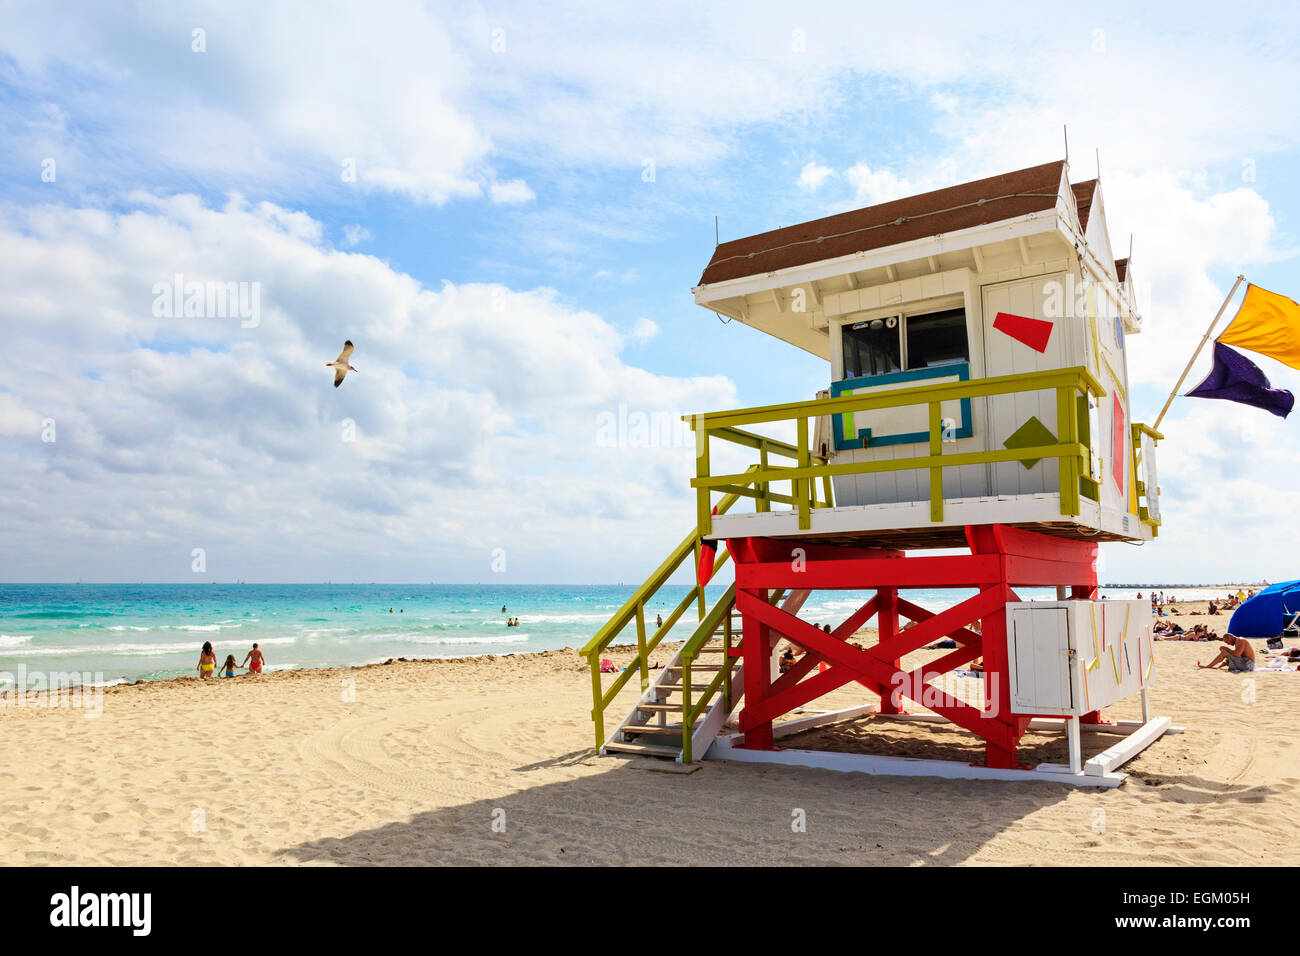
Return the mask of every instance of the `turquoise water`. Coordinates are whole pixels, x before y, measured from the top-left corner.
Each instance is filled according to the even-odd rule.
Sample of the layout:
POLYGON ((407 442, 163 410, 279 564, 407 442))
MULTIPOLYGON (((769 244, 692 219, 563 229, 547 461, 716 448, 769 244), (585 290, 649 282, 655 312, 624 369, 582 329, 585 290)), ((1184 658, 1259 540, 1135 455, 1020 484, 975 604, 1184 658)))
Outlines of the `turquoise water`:
MULTIPOLYGON (((203 641, 211 641, 220 660, 233 653, 241 663, 255 641, 266 655, 267 671, 370 664, 396 657, 421 658, 501 654, 581 647, 632 593, 632 586, 357 585, 177 584, 0 584, 0 689, 15 687, 20 671, 91 673, 90 682, 109 684, 193 675, 203 641), (518 617, 520 627, 506 627, 507 617, 518 617)), ((649 612, 666 614, 687 594, 687 586, 666 587, 649 612)))
MULTIPOLYGON (((202 642, 211 641, 220 660, 233 653, 240 663, 255 641, 266 655, 268 670, 363 665, 398 657, 423 658, 530 652, 581 647, 635 589, 629 586, 145 584, 134 585, 0 584, 0 689, 36 685, 22 674, 78 672, 86 683, 110 684, 194 674, 202 642), (507 617, 518 617, 520 627, 506 627, 507 617)), ((855 592, 817 592, 799 615, 812 623, 840 623, 868 597, 855 592)), ((689 590, 683 586, 665 586, 647 612, 667 616, 689 590)), ((922 606, 941 608, 971 594, 918 590, 907 595, 922 606)), ((693 612, 688 611, 670 638, 688 637, 693 612)), ((1025 589, 1025 599, 1054 597, 1047 589, 1025 589)), ((635 628, 628 627, 619 642, 635 641, 635 628)), ((726 585, 708 589, 715 598, 726 585)), ((1130 592, 1106 591, 1115 598, 1130 592)))

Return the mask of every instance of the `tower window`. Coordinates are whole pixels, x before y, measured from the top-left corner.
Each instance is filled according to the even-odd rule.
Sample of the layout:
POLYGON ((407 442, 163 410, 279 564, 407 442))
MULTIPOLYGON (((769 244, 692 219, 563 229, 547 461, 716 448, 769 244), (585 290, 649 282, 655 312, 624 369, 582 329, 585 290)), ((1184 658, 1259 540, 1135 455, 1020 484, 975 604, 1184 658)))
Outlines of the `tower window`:
POLYGON ((915 369, 967 362, 970 358, 964 309, 954 309, 941 312, 905 317, 906 350, 906 368, 915 369))
POLYGON ((969 346, 964 309, 958 308, 931 313, 883 317, 845 325, 842 330, 843 366, 845 379, 887 374, 891 372, 920 369, 969 362, 969 346))

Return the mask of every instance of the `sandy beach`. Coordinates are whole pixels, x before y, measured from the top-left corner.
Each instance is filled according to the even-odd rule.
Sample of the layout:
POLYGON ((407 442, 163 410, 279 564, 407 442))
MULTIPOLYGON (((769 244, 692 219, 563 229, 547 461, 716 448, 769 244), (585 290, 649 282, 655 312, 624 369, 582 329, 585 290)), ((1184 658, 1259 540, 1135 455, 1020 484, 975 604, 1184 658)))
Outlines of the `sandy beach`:
MULTIPOLYGON (((289 672, 205 682, 192 678, 108 688, 98 719, 71 708, 0 707, 0 863, 113 865, 678 864, 1290 865, 1300 861, 1292 822, 1300 808, 1299 734, 1292 717, 1300 707, 1300 672, 1245 675, 1195 670, 1196 659, 1208 662, 1220 645, 1161 642, 1152 708, 1188 729, 1164 738, 1125 767, 1131 778, 1117 791, 1078 790, 1059 785, 884 777, 707 761, 688 774, 643 758, 597 758, 592 749, 587 665, 573 652, 383 664, 360 668, 289 672), (806 833, 791 832, 794 810, 806 811, 806 833)), ((954 757, 977 753, 973 738, 954 727, 925 727, 869 716, 837 730, 804 734, 804 746, 835 744, 873 752, 954 757)), ((1024 742, 1029 759, 1059 759, 1065 745, 1057 736, 1031 736, 1024 742)), ((863 703, 862 692, 844 689, 821 706, 863 703)), ((1222 632, 1228 619, 1181 615, 1180 624, 1209 620, 1222 632)), ((1106 713, 1114 718, 1138 715, 1134 700, 1106 713)), ((1085 753, 1097 752, 1109 741, 1085 737, 1085 753)), ((621 662, 632 653, 623 647, 607 655, 621 662)))

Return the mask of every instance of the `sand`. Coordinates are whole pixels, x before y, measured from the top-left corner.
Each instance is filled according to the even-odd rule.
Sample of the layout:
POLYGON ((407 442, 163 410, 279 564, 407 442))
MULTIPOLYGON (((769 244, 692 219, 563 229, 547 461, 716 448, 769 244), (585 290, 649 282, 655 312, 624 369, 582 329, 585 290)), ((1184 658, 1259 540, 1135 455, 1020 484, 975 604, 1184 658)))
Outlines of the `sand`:
MULTIPOLYGON (((1187 733, 1165 737, 1124 768, 1132 775, 1121 788, 1104 792, 1056 785, 886 777, 705 761, 691 773, 669 773, 655 760, 593 756, 587 665, 573 652, 378 665, 351 669, 287 672, 206 682, 192 678, 107 689, 98 719, 72 709, 0 707, 0 864, 83 864, 401 865, 406 864, 709 864, 1288 865, 1300 862, 1293 822, 1300 812, 1299 673, 1232 674, 1194 670, 1218 645, 1159 643, 1153 711, 1172 715, 1187 733)), ((870 716, 837 730, 806 733, 807 745, 835 744, 878 752, 961 757, 977 753, 973 738, 949 726, 925 727, 870 716)), ((1027 737, 1028 756, 1062 760, 1059 737, 1027 737)), ((835 707, 864 702, 861 691, 843 689, 825 700, 835 707)), ((1107 716, 1136 717, 1135 701, 1107 711, 1107 716)), ((1110 741, 1086 739, 1085 752, 1097 752, 1110 741)), ((625 647, 607 655, 626 661, 625 647)))

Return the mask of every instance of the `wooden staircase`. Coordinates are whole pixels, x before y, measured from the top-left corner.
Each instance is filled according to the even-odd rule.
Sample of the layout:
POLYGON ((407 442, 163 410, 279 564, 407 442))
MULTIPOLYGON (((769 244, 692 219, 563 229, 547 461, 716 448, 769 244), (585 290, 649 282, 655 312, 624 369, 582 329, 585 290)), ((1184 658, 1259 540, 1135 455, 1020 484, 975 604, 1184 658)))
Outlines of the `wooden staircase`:
MULTIPOLYGON (((692 723, 690 730, 691 752, 683 761, 683 725, 684 693, 682 653, 691 642, 683 646, 601 747, 600 754, 630 754, 689 762, 703 756, 714 739, 722 730, 743 695, 743 668, 739 657, 742 620, 732 599, 723 619, 708 638, 695 649, 695 658, 691 666, 691 709, 699 710, 701 695, 709 691, 719 672, 728 670, 730 681, 724 679, 718 686, 713 698, 692 723), (732 656, 727 655, 726 632, 730 626, 732 656)), ((811 593, 806 590, 796 590, 784 596, 782 608, 796 614, 811 593)), ((776 667, 776 650, 774 646, 771 666, 776 667)))
MULTIPOLYGON (((601 754, 622 753, 665 758, 680 761, 682 757, 684 690, 682 656, 680 649, 670 663, 659 672, 655 681, 607 740, 601 750, 601 754)), ((692 664, 692 704, 698 703, 700 694, 708 690, 719 671, 728 670, 734 674, 740 658, 726 656, 725 622, 716 627, 712 635, 697 651, 697 661, 692 664)), ((691 738, 698 738, 703 728, 717 721, 719 730, 730 712, 724 681, 721 691, 692 726, 691 738), (715 710, 723 718, 716 721, 715 710)), ((734 637, 733 651, 739 652, 740 616, 733 607, 728 612, 734 637)), ((740 689, 733 687, 733 697, 740 689)))

